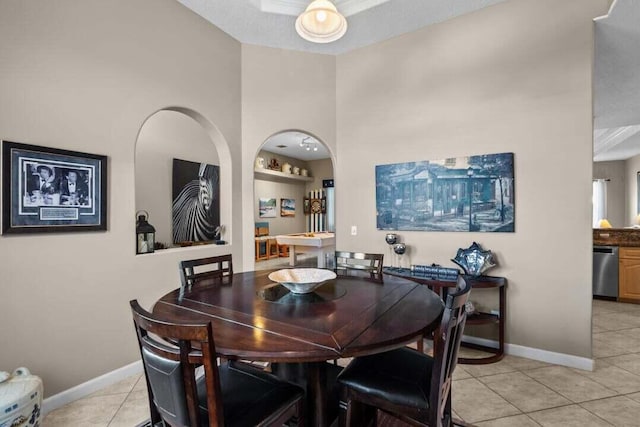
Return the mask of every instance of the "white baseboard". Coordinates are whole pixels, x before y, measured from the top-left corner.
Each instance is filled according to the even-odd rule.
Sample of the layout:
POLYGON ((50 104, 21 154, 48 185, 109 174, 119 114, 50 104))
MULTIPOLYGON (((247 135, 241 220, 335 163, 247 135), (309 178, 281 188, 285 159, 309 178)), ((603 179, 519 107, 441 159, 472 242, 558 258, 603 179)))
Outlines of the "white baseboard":
MULTIPOLYGON (((104 388, 133 375, 141 374, 143 370, 141 361, 137 361, 107 373, 52 396, 44 399, 42 409, 44 415, 51 411, 96 392, 104 388)), ((592 371, 594 367, 593 359, 581 357, 507 343, 505 347, 505 353, 507 354, 574 368, 592 371)), ((498 348, 498 343, 493 340, 468 336, 463 336, 464 341, 494 348, 498 348)))
POLYGON ((43 415, 74 401, 89 395, 128 377, 142 373, 143 369, 141 361, 137 361, 130 364, 107 373, 54 395, 44 399, 42 407, 43 415))
MULTIPOLYGON (((592 359, 534 348, 513 344, 505 343, 505 354, 522 357, 545 362, 584 370, 593 371, 594 367, 594 360, 592 359)), ((473 344, 477 344, 498 349, 498 342, 493 340, 468 336, 464 335, 463 340, 473 344)))

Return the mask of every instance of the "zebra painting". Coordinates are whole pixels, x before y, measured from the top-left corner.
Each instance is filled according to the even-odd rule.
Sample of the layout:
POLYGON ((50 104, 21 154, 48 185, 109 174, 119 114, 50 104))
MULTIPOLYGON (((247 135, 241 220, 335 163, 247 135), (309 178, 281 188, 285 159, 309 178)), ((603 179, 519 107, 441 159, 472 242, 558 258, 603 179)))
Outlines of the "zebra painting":
POLYGON ((220 191, 219 178, 219 166, 202 163, 173 159, 173 205, 172 209, 173 225, 173 239, 174 245, 189 242, 211 241, 215 239, 215 230, 220 224, 220 214, 219 195, 220 191))

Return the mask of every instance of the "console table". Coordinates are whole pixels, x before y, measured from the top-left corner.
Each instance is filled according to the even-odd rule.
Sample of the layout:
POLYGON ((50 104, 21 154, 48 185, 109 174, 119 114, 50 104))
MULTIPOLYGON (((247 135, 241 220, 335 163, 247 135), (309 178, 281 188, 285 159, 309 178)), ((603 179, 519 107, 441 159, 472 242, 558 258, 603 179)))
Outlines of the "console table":
MULTIPOLYGON (((498 314, 479 312, 467 316, 466 323, 470 325, 493 324, 497 324, 498 328, 498 348, 490 347, 483 345, 462 341, 462 345, 466 347, 492 353, 492 355, 484 358, 459 358, 458 362, 464 364, 483 364, 494 363, 500 360, 504 357, 504 337, 506 313, 506 278, 494 276, 477 276, 463 275, 464 279, 470 282, 473 289, 479 289, 498 288, 499 296, 499 305, 498 314)), ((456 282, 438 280, 427 277, 418 273, 412 273, 410 269, 383 267, 383 273, 408 279, 427 286, 436 291, 444 298, 446 296, 447 288, 456 287, 456 282)))

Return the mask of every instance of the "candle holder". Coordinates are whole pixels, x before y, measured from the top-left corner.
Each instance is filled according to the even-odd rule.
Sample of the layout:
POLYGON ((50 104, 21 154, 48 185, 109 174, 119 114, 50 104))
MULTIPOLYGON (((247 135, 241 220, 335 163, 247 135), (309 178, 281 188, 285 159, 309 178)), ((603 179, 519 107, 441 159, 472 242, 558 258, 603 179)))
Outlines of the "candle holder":
POLYGON ((385 235, 385 241, 389 246, 389 257, 390 269, 393 269, 393 245, 397 243, 399 239, 398 235, 393 233, 389 233, 385 235))
POLYGON ((398 270, 402 270, 402 263, 401 258, 406 252, 407 248, 405 244, 403 243, 398 243, 393 246, 393 251, 397 254, 398 260, 398 270))

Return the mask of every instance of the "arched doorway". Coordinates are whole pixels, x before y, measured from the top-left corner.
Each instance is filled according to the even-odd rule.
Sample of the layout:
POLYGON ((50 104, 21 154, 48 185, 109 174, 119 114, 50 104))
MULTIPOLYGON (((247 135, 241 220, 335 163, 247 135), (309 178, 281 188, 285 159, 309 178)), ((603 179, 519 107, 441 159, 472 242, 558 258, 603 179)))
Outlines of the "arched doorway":
MULTIPOLYGON (((335 232, 335 206, 334 165, 330 151, 320 139, 311 133, 301 130, 285 130, 272 135, 266 139, 256 154, 254 164, 254 211, 255 233, 255 270, 288 265, 290 260, 287 245, 278 245, 275 236, 289 234, 335 232)), ((316 266, 316 258, 302 255, 297 258, 296 265, 316 266)))

